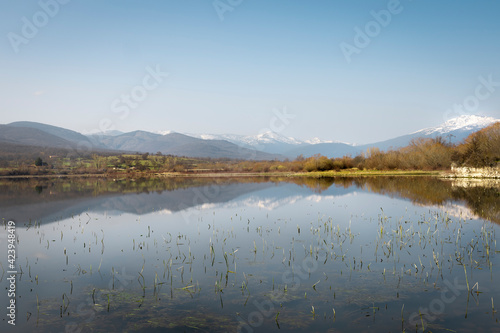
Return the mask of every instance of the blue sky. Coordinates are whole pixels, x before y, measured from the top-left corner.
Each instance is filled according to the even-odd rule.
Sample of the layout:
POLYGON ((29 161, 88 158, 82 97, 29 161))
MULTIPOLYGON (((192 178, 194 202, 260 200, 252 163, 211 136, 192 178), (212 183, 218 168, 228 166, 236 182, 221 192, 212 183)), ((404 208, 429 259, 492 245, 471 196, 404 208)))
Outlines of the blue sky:
POLYGON ((38 121, 83 132, 112 127, 124 131, 140 129, 151 131, 166 130, 193 133, 229 133, 251 135, 274 128, 284 135, 305 139, 313 137, 359 143, 374 142, 439 124, 448 119, 464 113, 500 117, 500 1, 436 1, 266 0, 123 0, 119 1, 73 0, 12 1, 0 0, 1 123, 24 120, 38 121), (278 127, 273 126, 277 111, 291 116, 278 127), (155 69, 167 74, 155 81, 150 73, 155 69), (358 49, 355 53, 346 55, 342 45, 358 49), (134 93, 129 105, 122 98, 134 93), (469 102, 467 109, 452 109, 469 102))

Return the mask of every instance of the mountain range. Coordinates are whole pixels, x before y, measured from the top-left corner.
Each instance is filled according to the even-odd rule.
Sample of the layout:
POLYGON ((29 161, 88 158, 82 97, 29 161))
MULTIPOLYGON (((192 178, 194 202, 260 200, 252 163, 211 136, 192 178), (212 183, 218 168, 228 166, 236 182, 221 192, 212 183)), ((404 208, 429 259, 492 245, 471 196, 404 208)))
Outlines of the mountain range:
POLYGON ((314 155, 319 154, 331 157, 341 157, 347 155, 355 156, 371 147, 376 147, 382 150, 395 149, 406 146, 414 139, 421 137, 424 138, 434 138, 440 135, 446 141, 453 143, 459 143, 469 135, 496 122, 500 122, 500 120, 490 117, 471 115, 464 115, 449 120, 439 126, 422 129, 412 133, 387 140, 366 144, 359 145, 347 143, 339 141, 327 141, 316 138, 304 141, 280 135, 272 132, 268 132, 252 136, 230 135, 197 135, 197 137, 209 139, 224 139, 244 147, 256 149, 266 152, 281 154, 289 158, 294 158, 301 154, 305 157, 309 157, 314 155))
POLYGON ((0 150, 21 146, 58 148, 69 149, 85 148, 86 150, 123 152, 156 153, 193 157, 230 158, 252 160, 267 160, 274 159, 295 158, 300 155, 307 157, 317 154, 333 157, 340 157, 346 155, 354 156, 372 147, 377 147, 382 150, 394 149, 408 145, 411 140, 419 137, 432 138, 439 136, 452 143, 459 143, 470 134, 500 120, 490 117, 470 115, 464 115, 447 121, 439 126, 422 129, 412 133, 387 140, 369 144, 357 145, 336 141, 327 141, 316 138, 304 141, 289 137, 273 132, 266 132, 253 136, 249 136, 229 134, 215 135, 211 134, 183 134, 170 131, 155 133, 140 130, 126 133, 115 131, 108 133, 97 133, 85 135, 71 130, 40 123, 26 121, 16 122, 0 126, 0 150))

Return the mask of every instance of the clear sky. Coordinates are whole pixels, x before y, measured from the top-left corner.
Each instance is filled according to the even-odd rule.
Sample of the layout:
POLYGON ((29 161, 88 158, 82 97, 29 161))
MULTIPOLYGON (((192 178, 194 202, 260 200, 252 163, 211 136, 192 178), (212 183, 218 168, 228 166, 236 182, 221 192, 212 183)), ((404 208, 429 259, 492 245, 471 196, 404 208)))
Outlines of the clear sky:
POLYGON ((140 129, 149 131, 172 130, 180 132, 221 134, 225 133, 253 135, 267 128, 301 139, 314 137, 358 143, 374 142, 439 124, 462 113, 500 117, 500 1, 404 0, 399 1, 301 0, 62 0, 20 1, 0 0, 0 123, 26 120, 42 122, 83 132, 111 127, 123 131, 140 129), (289 114, 279 121, 276 113, 289 114))

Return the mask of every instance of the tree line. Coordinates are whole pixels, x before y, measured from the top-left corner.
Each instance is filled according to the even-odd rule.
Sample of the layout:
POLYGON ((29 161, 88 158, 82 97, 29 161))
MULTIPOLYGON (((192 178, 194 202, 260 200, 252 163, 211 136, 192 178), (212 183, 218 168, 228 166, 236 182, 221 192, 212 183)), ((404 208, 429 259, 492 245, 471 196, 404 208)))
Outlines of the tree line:
POLYGON ((326 169, 345 169, 355 167, 359 169, 397 170, 440 170, 449 169, 453 163, 458 166, 483 167, 494 167, 500 164, 500 121, 479 131, 472 133, 462 142, 458 144, 451 144, 442 137, 413 139, 408 146, 393 150, 381 151, 377 148, 372 148, 354 158, 346 157, 326 160, 322 157, 316 157, 306 165, 306 169, 314 168, 319 171, 326 169))
POLYGON ((439 136, 432 138, 417 138, 410 141, 409 145, 401 148, 382 151, 375 147, 371 148, 355 157, 347 156, 336 158, 329 158, 325 156, 318 155, 308 158, 300 156, 293 161, 277 162, 251 162, 239 163, 236 167, 242 171, 291 171, 295 172, 300 171, 308 172, 353 169, 366 170, 445 170, 450 168, 452 164, 459 166, 482 167, 494 167, 500 165, 500 121, 472 134, 459 144, 453 144, 439 136))
POLYGON ((355 157, 347 156, 336 158, 330 158, 321 155, 317 155, 307 158, 300 156, 293 161, 277 162, 246 162, 237 164, 236 168, 240 171, 252 171, 256 172, 269 171, 303 171, 308 172, 353 169, 366 170, 445 170, 450 168, 452 164, 459 166, 482 167, 494 167, 500 165, 500 121, 472 134, 459 144, 452 144, 440 136, 433 138, 417 138, 410 141, 409 145, 401 148, 382 151, 375 147, 371 148, 355 157))

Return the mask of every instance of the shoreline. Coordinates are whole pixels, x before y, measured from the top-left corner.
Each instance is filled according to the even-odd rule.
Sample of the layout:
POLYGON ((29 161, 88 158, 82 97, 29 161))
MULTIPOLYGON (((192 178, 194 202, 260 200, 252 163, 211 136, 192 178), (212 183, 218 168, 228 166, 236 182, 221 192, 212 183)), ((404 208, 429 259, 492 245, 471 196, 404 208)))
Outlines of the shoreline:
POLYGON ((119 179, 128 178, 132 179, 139 178, 228 178, 251 177, 297 177, 320 178, 347 177, 384 176, 439 176, 442 171, 379 171, 375 170, 361 171, 334 171, 312 172, 250 172, 246 173, 240 172, 217 172, 197 173, 175 172, 153 173, 142 172, 130 173, 114 173, 92 174, 55 174, 33 175, 12 175, 0 176, 0 179, 25 179, 48 178, 110 178, 119 179))
POLYGON ((499 179, 496 177, 492 177, 482 174, 472 174, 464 175, 455 173, 449 170, 443 171, 405 170, 394 170, 390 171, 378 170, 344 170, 342 171, 325 171, 303 172, 210 172, 203 173, 191 172, 165 172, 157 173, 153 172, 115 173, 87 174, 55 174, 33 175, 10 175, 0 176, 0 179, 35 179, 58 178, 96 178, 119 179, 158 178, 233 178, 256 177, 294 177, 317 178, 356 177, 377 177, 394 176, 405 177, 420 176, 435 177, 445 179, 499 179))

